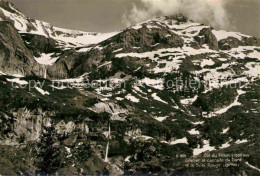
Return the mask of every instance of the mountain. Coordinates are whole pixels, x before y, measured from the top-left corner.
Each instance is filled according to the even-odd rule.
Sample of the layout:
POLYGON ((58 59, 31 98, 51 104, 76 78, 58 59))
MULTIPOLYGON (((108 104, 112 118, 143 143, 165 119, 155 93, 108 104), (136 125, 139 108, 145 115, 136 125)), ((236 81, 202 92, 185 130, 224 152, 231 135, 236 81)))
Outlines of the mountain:
POLYGON ((97 43, 112 36, 117 33, 108 33, 104 34, 92 32, 87 32, 72 30, 65 29, 56 27, 46 22, 41 21, 32 19, 32 18, 27 17, 23 14, 11 3, 3 1, 0 2, 1 9, 0 18, 0 19, 4 20, 11 21, 17 30, 21 33, 41 35, 46 37, 48 38, 52 38, 60 42, 60 45, 65 47, 69 47, 82 46, 97 43))
POLYGON ((179 14, 154 19, 135 25, 114 33, 104 34, 68 30, 55 27, 47 23, 27 18, 11 4, 0 0, 0 82, 0 149, 0 174, 9 175, 24 174, 33 175, 37 170, 41 149, 37 148, 44 137, 46 128, 52 126, 57 132, 53 146, 59 148, 61 154, 54 160, 63 163, 54 171, 60 174, 71 175, 105 174, 118 175, 150 174, 195 175, 255 175, 259 174, 260 162, 259 140, 260 82, 260 40, 254 37, 235 32, 216 30, 207 25, 194 22, 179 14))
MULTIPOLYGON (((42 65, 50 65, 54 63, 58 59, 56 55, 60 56, 61 52, 79 47, 86 46, 97 43, 106 39, 118 33, 119 32, 109 33, 103 33, 85 32, 73 30, 69 30, 56 27, 48 23, 41 21, 32 19, 27 17, 23 14, 10 3, 5 1, 0 1, 0 21, 8 21, 13 24, 13 27, 18 31, 24 42, 27 48, 31 50, 31 55, 25 58, 32 59, 38 61, 42 65)), ((24 75, 24 72, 31 72, 31 70, 24 69, 26 70, 23 72, 19 72, 19 74, 24 75)), ((43 74, 33 72, 31 73, 39 76, 43 76, 43 74)), ((7 73, 13 74, 13 71, 8 70, 7 73)), ((62 75, 61 77, 67 77, 62 75)), ((7 68, 2 68, 5 70, 7 68)))

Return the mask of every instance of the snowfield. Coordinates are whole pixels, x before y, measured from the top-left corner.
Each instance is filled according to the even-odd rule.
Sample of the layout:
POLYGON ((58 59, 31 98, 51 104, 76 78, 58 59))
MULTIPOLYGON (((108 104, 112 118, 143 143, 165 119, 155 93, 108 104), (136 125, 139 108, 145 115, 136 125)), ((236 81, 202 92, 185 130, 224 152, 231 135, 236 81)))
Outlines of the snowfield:
POLYGON ((58 58, 57 56, 56 58, 50 57, 55 53, 50 53, 48 54, 42 53, 40 57, 37 58, 36 56, 35 59, 39 64, 46 65, 53 65, 56 61, 58 58))

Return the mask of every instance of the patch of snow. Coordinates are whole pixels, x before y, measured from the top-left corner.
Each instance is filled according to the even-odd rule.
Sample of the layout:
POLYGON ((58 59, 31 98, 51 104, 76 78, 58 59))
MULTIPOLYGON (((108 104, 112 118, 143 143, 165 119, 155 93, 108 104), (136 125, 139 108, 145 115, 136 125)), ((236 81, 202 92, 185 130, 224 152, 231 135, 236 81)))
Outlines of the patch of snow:
POLYGON ((144 92, 137 86, 132 87, 137 91, 142 94, 146 95, 148 94, 144 92))
POLYGON ((57 86, 59 87, 52 85, 49 86, 55 89, 62 90, 68 88, 68 86, 63 86, 65 85, 57 86))
POLYGON ((190 122, 195 125, 203 124, 205 122, 203 121, 199 121, 197 122, 190 122))
POLYGON ((224 62, 224 61, 228 61, 227 60, 226 58, 219 58, 217 59, 224 62))
POLYGON ((103 63, 103 64, 98 66, 98 68, 104 67, 105 66, 113 64, 112 63, 112 61, 110 61, 103 63))
POLYGON ((254 51, 248 54, 247 57, 254 58, 258 58, 256 59, 260 60, 260 52, 254 50, 254 51))
POLYGON ((233 37, 236 38, 241 41, 242 39, 242 37, 252 37, 247 35, 246 35, 236 32, 230 32, 222 30, 217 30, 219 31, 215 30, 212 30, 212 32, 216 37, 218 41, 223 40, 221 39, 225 39, 229 37, 233 37))
POLYGON ((183 99, 179 101, 184 105, 188 105, 191 104, 197 100, 198 96, 197 94, 195 97, 194 95, 194 98, 187 99, 183 99))
POLYGON ((12 74, 11 76, 19 78, 25 77, 23 75, 17 74, 12 74))
POLYGON ((152 95, 153 99, 154 99, 163 103, 168 104, 168 102, 164 101, 158 96, 157 97, 157 93, 153 93, 152 95))
POLYGON ((79 77, 77 78, 65 79, 57 80, 53 80, 54 82, 69 83, 82 83, 84 79, 83 77, 79 77))
POLYGON ((245 74, 254 78, 254 79, 256 78, 260 78, 260 64, 258 63, 259 64, 252 63, 248 63, 244 66, 246 67, 250 70, 245 71, 244 74, 245 74))
POLYGON ((134 29, 137 30, 142 28, 142 24, 138 24, 130 27, 134 29))
POLYGON ((201 133, 199 131, 194 128, 195 129, 191 129, 191 130, 187 132, 190 133, 192 135, 199 135, 201 133))
POLYGON ((130 162, 130 160, 131 156, 127 156, 124 161, 126 162, 130 162))
POLYGON ((119 101, 125 100, 123 99, 125 98, 118 97, 114 98, 119 101))
POLYGON ((174 140, 176 141, 172 141, 168 144, 172 145, 181 144, 179 143, 188 144, 188 141, 186 137, 183 137, 185 138, 174 140))
POLYGON ((144 138, 144 140, 154 139, 152 137, 143 135, 139 137, 144 138))
POLYGON ((201 66, 202 68, 207 65, 207 66, 211 66, 215 64, 215 62, 211 59, 203 59, 201 63, 201 66))
POLYGON ((222 129, 224 130, 220 133, 222 134, 226 134, 229 129, 229 127, 225 129, 222 129))
POLYGON ((211 147, 209 143, 209 140, 204 140, 203 143, 204 144, 202 148, 199 148, 199 145, 198 148, 193 149, 193 155, 195 155, 195 156, 207 151, 211 151, 215 150, 215 147, 211 147))
POLYGON ((123 48, 119 48, 121 49, 114 50, 113 53, 118 52, 123 50, 123 48))
POLYGON ((238 144, 247 143, 249 141, 246 139, 242 139, 244 140, 238 140, 234 143, 238 144))
POLYGON ((42 53, 40 57, 37 58, 36 56, 35 59, 39 64, 47 65, 51 65, 57 61, 58 57, 54 58, 50 57, 54 54, 52 53, 48 54, 42 53))
POLYGON ((24 80, 20 80, 20 78, 15 78, 13 79, 5 79, 9 82, 16 83, 22 85, 27 85, 28 83, 28 82, 24 80))
POLYGON ((219 147, 222 149, 230 147, 230 146, 229 142, 227 142, 221 145, 223 146, 219 147))
POLYGON ((67 147, 65 147, 66 151, 70 154, 71 153, 71 149, 67 147))
POLYGON ((43 95, 50 95, 50 93, 46 91, 45 91, 42 89, 38 87, 35 87, 35 89, 43 95))
POLYGON ((165 117, 155 117, 155 119, 161 122, 165 120, 165 118, 166 120, 168 116, 163 116, 165 117))
POLYGON ((61 40, 67 43, 72 43, 78 46, 82 46, 86 45, 95 44, 99 43, 109 38, 110 38, 119 33, 120 32, 104 33, 95 33, 83 32, 77 31, 82 34, 80 35, 74 36, 70 36, 66 35, 66 34, 62 36, 62 35, 52 37, 55 39, 60 40, 61 40))
POLYGON ((8 75, 4 73, 0 71, 0 75, 8 75))
POLYGON ((126 95, 128 96, 125 96, 126 99, 135 103, 138 103, 140 100, 139 99, 135 97, 130 94, 126 95))
POLYGON ((136 135, 138 136, 134 136, 133 139, 140 139, 145 141, 150 139, 154 139, 152 137, 144 135, 136 135))
POLYGON ((91 50, 92 48, 93 47, 90 47, 86 48, 82 48, 76 51, 77 52, 87 52, 91 50))
POLYGON ((103 101, 108 101, 110 99, 106 98, 103 98, 99 100, 103 101))
POLYGON ((149 29, 162 29, 160 27, 155 25, 149 25, 151 24, 145 26, 149 29))

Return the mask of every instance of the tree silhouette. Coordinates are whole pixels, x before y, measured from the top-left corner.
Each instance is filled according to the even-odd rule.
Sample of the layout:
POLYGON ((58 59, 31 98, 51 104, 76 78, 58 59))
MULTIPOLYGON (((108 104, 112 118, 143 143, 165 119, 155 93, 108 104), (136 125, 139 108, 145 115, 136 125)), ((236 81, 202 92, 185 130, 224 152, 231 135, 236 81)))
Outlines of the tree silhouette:
POLYGON ((34 163, 34 165, 38 168, 37 172, 44 175, 53 174, 62 166, 61 151, 58 146, 53 145, 60 140, 58 140, 58 135, 54 127, 54 125, 49 126, 51 127, 43 127, 42 137, 41 135, 40 140, 37 144, 36 155, 36 159, 34 163))

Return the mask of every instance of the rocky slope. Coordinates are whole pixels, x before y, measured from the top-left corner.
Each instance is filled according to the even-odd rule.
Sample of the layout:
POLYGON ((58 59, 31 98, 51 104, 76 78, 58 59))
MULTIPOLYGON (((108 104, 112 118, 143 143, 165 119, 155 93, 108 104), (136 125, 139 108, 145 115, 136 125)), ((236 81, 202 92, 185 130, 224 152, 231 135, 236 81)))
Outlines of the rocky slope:
POLYGON ((34 149, 43 131, 43 127, 53 125, 60 137, 57 143, 64 157, 59 158, 64 164, 56 171, 61 174, 118 174, 171 174, 175 175, 204 174, 241 174, 253 175, 259 173, 259 110, 260 43, 259 39, 239 33, 216 30, 209 26, 193 22, 180 14, 155 19, 130 27, 101 39, 102 34, 96 34, 64 30, 44 24, 44 33, 40 32, 39 21, 27 18, 9 3, 0 0, 2 13, 0 25, 0 61, 0 96, 0 141, 1 145, 0 162, 0 174, 33 174, 36 169, 33 163, 36 158, 34 149), (80 37, 93 37, 94 41, 90 44, 87 38, 81 44, 73 42, 80 37), (229 157, 232 161, 226 161, 228 154, 239 155, 240 157, 229 157), (197 163, 193 161, 207 157, 207 161, 197 163), (221 155, 219 162, 213 159, 216 155, 221 155), (14 25, 7 21, 13 21, 14 25))
POLYGON ((0 44, 1 52, 0 50, 1 56, 0 60, 1 62, 1 66, 0 64, 1 71, 11 74, 30 75, 34 75, 43 76, 44 70, 42 66, 36 62, 30 50, 25 46, 21 37, 11 23, 6 21, 0 21, 0 44))

